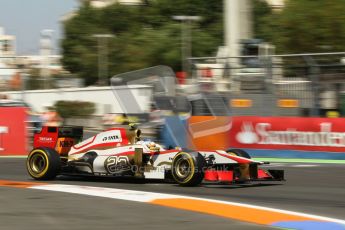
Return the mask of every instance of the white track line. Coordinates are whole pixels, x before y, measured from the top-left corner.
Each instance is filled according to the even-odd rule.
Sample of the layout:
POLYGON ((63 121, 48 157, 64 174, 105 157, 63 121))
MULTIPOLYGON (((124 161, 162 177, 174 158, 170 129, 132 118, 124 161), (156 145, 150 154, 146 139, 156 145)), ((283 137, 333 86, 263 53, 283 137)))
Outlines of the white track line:
POLYGON ((31 186, 30 188, 34 189, 52 191, 62 192, 85 195, 100 197, 123 200, 149 203, 155 200, 160 199, 172 199, 179 198, 211 202, 215 203, 232 205, 236 206, 268 211, 285 214, 292 215, 325 221, 337 223, 345 225, 345 220, 338 219, 321 216, 279 209, 260 206, 242 203, 225 201, 187 196, 169 194, 149 192, 131 190, 108 188, 99 187, 81 186, 75 185, 53 184, 43 185, 31 186))

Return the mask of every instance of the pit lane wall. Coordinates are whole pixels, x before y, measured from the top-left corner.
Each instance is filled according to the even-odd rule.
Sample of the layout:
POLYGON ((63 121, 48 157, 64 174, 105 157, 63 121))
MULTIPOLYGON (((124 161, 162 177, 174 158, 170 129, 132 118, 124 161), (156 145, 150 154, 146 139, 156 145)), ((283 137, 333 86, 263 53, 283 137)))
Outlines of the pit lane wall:
POLYGON ((27 117, 27 113, 25 108, 19 107, 0 107, 0 156, 17 155, 27 155, 27 151, 28 143, 26 123, 27 117))
MULTIPOLYGON (((246 149, 253 157, 297 158, 324 159, 345 159, 345 118, 315 118, 293 117, 266 117, 246 116, 224 117, 198 116, 193 116, 187 119, 185 130, 181 129, 175 132, 176 136, 175 140, 186 138, 188 140, 186 148, 194 149, 207 150, 235 148, 246 149), (187 133, 183 138, 180 134, 185 132, 187 133)), ((177 128, 176 122, 170 126, 177 128)), ((181 140, 178 144, 184 146, 181 140)))

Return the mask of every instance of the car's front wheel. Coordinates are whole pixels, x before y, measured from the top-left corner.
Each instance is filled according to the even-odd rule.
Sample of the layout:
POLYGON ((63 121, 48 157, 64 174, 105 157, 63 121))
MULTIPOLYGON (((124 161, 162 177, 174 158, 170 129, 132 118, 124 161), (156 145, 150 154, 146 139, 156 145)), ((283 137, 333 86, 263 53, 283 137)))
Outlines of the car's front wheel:
POLYGON ((199 185, 202 181, 204 177, 204 173, 205 161, 204 157, 199 153, 195 152, 190 153, 186 152, 178 152, 173 159, 172 164, 172 175, 175 181, 179 184, 183 186, 194 186, 199 185))

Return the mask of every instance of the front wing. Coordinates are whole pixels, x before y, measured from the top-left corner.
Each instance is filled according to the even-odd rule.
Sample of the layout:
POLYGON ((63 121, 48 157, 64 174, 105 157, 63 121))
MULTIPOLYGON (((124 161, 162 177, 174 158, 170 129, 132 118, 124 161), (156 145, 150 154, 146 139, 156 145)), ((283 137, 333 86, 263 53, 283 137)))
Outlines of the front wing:
POLYGON ((233 183, 238 183, 256 181, 284 181, 285 179, 284 174, 284 170, 280 170, 272 169, 266 170, 258 168, 258 165, 254 164, 252 165, 248 165, 247 168, 240 168, 244 166, 242 165, 236 166, 229 169, 221 169, 214 167, 205 171, 204 180, 208 182, 233 183))

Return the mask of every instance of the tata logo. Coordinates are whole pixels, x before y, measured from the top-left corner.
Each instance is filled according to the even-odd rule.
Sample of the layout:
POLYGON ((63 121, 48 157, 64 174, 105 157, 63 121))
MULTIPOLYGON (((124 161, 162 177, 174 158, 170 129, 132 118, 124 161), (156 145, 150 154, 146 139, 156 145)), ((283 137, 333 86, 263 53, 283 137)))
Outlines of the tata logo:
POLYGON ((114 135, 110 136, 107 136, 102 139, 103 142, 108 141, 119 140, 120 139, 118 135, 114 135))

